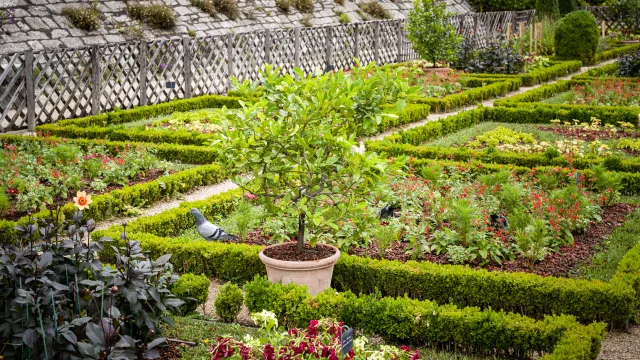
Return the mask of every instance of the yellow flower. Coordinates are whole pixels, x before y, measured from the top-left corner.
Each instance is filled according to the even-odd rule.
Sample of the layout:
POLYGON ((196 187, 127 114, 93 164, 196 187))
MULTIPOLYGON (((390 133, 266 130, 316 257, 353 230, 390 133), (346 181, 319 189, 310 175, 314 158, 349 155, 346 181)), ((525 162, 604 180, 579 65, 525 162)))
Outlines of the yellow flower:
POLYGON ((92 204, 91 195, 86 194, 86 192, 82 191, 78 191, 76 195, 77 196, 73 198, 74 204, 79 210, 83 210, 89 207, 89 204, 92 204))
POLYGON ((204 345, 205 344, 208 344, 210 342, 208 341, 210 340, 207 339, 203 340, 204 345))

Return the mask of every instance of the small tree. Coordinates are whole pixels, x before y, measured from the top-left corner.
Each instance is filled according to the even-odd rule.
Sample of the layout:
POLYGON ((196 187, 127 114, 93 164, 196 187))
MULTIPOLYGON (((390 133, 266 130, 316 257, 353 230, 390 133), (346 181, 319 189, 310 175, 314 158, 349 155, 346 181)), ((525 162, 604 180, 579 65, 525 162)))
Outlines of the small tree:
POLYGON ((416 51, 424 59, 433 61, 435 68, 438 61, 447 62, 453 62, 456 58, 456 53, 463 38, 457 34, 456 29, 448 20, 454 15, 446 11, 446 3, 435 0, 415 0, 414 7, 409 14, 408 37, 416 51))
MULTIPOLYGON (((302 71, 296 70, 297 78, 279 75, 269 67, 262 75, 263 94, 260 100, 251 105, 244 104, 239 115, 230 117, 231 127, 215 145, 221 148, 221 158, 230 169, 247 175, 237 177, 236 182, 241 188, 255 195, 271 216, 292 216, 298 219, 297 240, 298 253, 304 251, 305 227, 308 219, 313 226, 338 229, 337 220, 348 218, 349 213, 364 206, 366 198, 392 167, 385 159, 370 153, 363 154, 354 151, 357 136, 377 127, 385 116, 383 106, 402 93, 396 89, 403 88, 406 81, 386 70, 377 70, 372 66, 354 70, 350 76, 341 72, 313 77, 304 75, 302 71)), ((315 240, 311 239, 311 246, 315 245, 315 240)))

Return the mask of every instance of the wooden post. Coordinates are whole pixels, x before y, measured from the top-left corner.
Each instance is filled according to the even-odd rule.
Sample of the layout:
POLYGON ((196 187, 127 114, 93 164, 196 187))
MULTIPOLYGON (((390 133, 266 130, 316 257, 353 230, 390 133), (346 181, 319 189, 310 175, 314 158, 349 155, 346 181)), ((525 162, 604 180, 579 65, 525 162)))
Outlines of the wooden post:
POLYGON ((148 45, 146 41, 141 41, 140 44, 139 58, 140 70, 139 76, 140 88, 140 105, 147 105, 147 83, 148 61, 148 45))
POLYGON ((359 24, 357 23, 355 23, 354 32, 354 57, 355 59, 359 59, 359 24))
POLYGON ((525 23, 521 22, 519 24, 519 35, 520 41, 521 53, 524 53, 524 41, 525 27, 525 23))
POLYGON ((264 63, 271 64, 271 33, 269 29, 268 29, 265 31, 264 53, 265 53, 264 63))
POLYGON ((184 66, 183 70, 184 82, 185 98, 192 98, 192 82, 191 59, 191 52, 190 41, 191 41, 190 37, 183 37, 183 47, 184 53, 183 66, 184 66))
POLYGON ((508 22, 507 25, 507 30, 506 34, 507 38, 507 41, 510 41, 511 39, 511 35, 512 27, 511 22, 508 22))
POLYGON ((540 22, 538 24, 539 29, 538 32, 538 53, 540 53, 541 52, 543 47, 542 43, 543 39, 543 24, 544 23, 540 22))
POLYGON ((332 71, 332 63, 333 41, 333 28, 331 27, 326 27, 325 30, 325 72, 329 72, 332 71))
POLYGON ((27 123, 29 132, 34 132, 36 124, 35 117, 35 94, 34 71, 34 55, 33 50, 29 50, 25 52, 24 72, 26 88, 27 123))
POLYGON ((396 62, 398 63, 402 62, 404 58, 403 49, 403 38, 404 40, 403 33, 404 31, 403 26, 403 22, 402 20, 398 20, 397 25, 398 23, 397 30, 397 55, 396 62))
POLYGON ((233 48, 234 38, 234 34, 230 32, 227 36, 227 91, 231 90, 232 83, 231 80, 234 74, 233 48))
POLYGON ((602 35, 600 35, 604 38, 606 35, 607 25, 606 20, 602 20, 601 25, 601 29, 602 35))
POLYGON ((100 52, 100 48, 96 45, 91 46, 91 79, 92 83, 91 94, 91 114, 94 115, 98 114, 100 109, 101 86, 100 81, 101 75, 100 52))
POLYGON ((380 63, 380 33, 380 22, 376 20, 374 30, 374 60, 376 64, 380 63))
POLYGON ((529 52, 530 54, 533 53, 533 43, 535 35, 534 26, 532 22, 530 25, 529 33, 530 31, 529 37, 530 41, 529 42, 529 52))
POLYGON ((294 65, 296 68, 300 68, 301 45, 301 30, 298 26, 298 28, 295 28, 294 33, 294 65))

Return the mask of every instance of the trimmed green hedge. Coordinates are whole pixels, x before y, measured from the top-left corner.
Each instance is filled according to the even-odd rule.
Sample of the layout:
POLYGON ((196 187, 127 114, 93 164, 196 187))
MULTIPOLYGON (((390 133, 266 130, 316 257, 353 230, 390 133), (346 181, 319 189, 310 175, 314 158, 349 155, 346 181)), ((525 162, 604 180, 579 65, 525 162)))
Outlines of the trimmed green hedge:
POLYGON ((517 78, 512 79, 506 79, 502 81, 463 91, 462 93, 450 95, 440 98, 413 98, 409 100, 410 102, 430 105, 432 110, 436 112, 445 112, 465 106, 475 104, 482 101, 506 95, 510 91, 518 89, 521 85, 521 80, 517 78))
MULTIPOLYGON (((66 126, 73 125, 81 127, 98 126, 105 126, 125 123, 170 114, 176 112, 182 112, 207 108, 220 108, 225 106, 228 108, 236 108, 240 107, 240 101, 248 101, 242 98, 217 95, 204 95, 195 98, 176 100, 158 104, 141 106, 126 110, 119 110, 97 115, 93 115, 82 118, 57 121, 56 126, 66 126)), ((42 127, 37 127, 38 132, 42 127)))
MULTIPOLYGON (((445 265, 412 261, 404 263, 342 255, 334 270, 333 284, 336 288, 361 293, 373 293, 379 290, 383 295, 400 296, 406 294, 412 298, 433 300, 443 303, 451 303, 461 306, 477 306, 516 312, 538 318, 548 314, 568 314, 576 316, 582 323, 600 319, 614 325, 623 324, 634 316, 637 292, 632 288, 632 282, 621 279, 604 282, 539 276, 534 274, 499 272, 473 269, 463 266, 445 265)), ((192 206, 198 208, 209 218, 231 212, 242 191, 234 190, 201 201, 181 204, 179 208, 166 211, 155 216, 136 219, 126 227, 130 239, 140 240, 144 250, 150 252, 152 257, 168 253, 173 254, 172 261, 177 271, 185 273, 200 273, 207 276, 242 282, 249 281, 256 275, 265 275, 265 268, 257 256, 261 247, 239 244, 199 241, 190 241, 168 238, 196 225, 189 210, 192 206)), ((93 232, 94 238, 108 236, 119 239, 120 226, 114 226, 108 230, 93 232)), ((99 256, 109 262, 114 256, 112 250, 106 248, 99 256)), ((418 169, 428 161, 414 161, 413 166, 418 169)), ((481 171, 491 171, 491 165, 477 169, 481 171)))
POLYGON ((203 275, 197 275, 189 273, 185 273, 179 277, 179 279, 171 286, 171 292, 186 303, 180 307, 180 312, 183 314, 187 314, 196 310, 198 306, 206 303, 208 299, 210 282, 209 278, 203 275))
POLYGON ((521 78, 522 86, 531 86, 555 79, 559 77, 565 76, 580 70, 582 66, 582 62, 577 60, 573 60, 571 61, 554 61, 551 66, 540 70, 535 70, 525 74, 513 75, 487 74, 468 74, 468 78, 482 78, 505 79, 521 78))
POLYGON ((486 121, 517 123, 547 123, 551 120, 556 119, 567 121, 578 120, 582 122, 591 122, 591 117, 595 117, 601 120, 603 124, 611 124, 615 125, 620 121, 628 122, 636 124, 640 113, 640 107, 593 106, 583 105, 559 104, 525 103, 517 103, 506 101, 500 101, 495 105, 499 106, 490 109, 485 116, 486 121))
POLYGON ((264 278, 258 278, 245 285, 246 296, 244 301, 251 312, 269 310, 275 313, 281 323, 291 326, 303 327, 313 319, 331 317, 366 333, 378 334, 391 341, 425 346, 452 345, 491 355, 522 355, 532 351, 547 353, 541 359, 572 359, 589 360, 597 357, 604 334, 606 325, 602 323, 593 323, 587 326, 581 325, 571 315, 547 316, 538 321, 521 315, 490 310, 481 310, 475 307, 459 308, 454 305, 439 305, 435 302, 414 300, 406 297, 394 298, 365 295, 358 296, 351 292, 336 293, 333 289, 328 289, 314 297, 308 294, 305 286, 273 284, 264 278))
POLYGON ((624 54, 630 53, 640 49, 640 44, 630 44, 632 45, 627 45, 613 48, 609 50, 596 54, 596 61, 600 62, 617 58, 624 54))
MULTIPOLYGON (((139 145, 143 146, 148 149, 152 150, 157 157, 167 161, 178 162, 186 164, 209 164, 217 162, 218 158, 218 153, 215 148, 207 146, 196 146, 169 144, 143 143, 135 143, 120 141, 111 141, 96 139, 81 139, 74 139, 73 143, 81 146, 85 146, 96 144, 105 146, 109 148, 117 148, 121 150, 127 147, 139 145)), ((27 137, 20 135, 0 135, 0 141, 5 141, 13 143, 29 141, 43 142, 52 141, 63 141, 63 139, 58 137, 27 137)))
MULTIPOLYGON (((104 125, 85 126, 74 123, 75 120, 69 120, 66 126, 60 126, 61 123, 41 125, 36 129, 46 135, 76 139, 82 138, 87 139, 108 139, 112 141, 131 142, 164 143, 197 146, 203 146, 218 138, 217 134, 203 134, 199 132, 191 132, 184 130, 175 131, 165 130, 125 128, 117 128, 103 127, 104 125)), ((413 104, 409 103, 398 115, 398 119, 385 119, 378 127, 378 131, 383 131, 395 127, 424 119, 429 115, 430 106, 427 104, 413 104)), ((170 103, 165 103, 156 106, 166 105, 170 103)), ((175 110, 178 111, 188 111, 186 110, 175 110)), ((212 154, 215 152, 211 149, 212 154)))

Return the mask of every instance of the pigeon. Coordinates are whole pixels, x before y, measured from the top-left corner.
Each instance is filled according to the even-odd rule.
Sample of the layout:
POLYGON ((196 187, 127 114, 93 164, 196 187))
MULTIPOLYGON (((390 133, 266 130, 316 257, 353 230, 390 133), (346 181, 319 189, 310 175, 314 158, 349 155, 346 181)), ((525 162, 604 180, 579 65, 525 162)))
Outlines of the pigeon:
POLYGON ((227 240, 235 240, 239 239, 236 236, 228 234, 223 230, 217 226, 209 222, 202 214, 198 209, 194 208, 190 210, 196 221, 196 229, 199 234, 207 241, 227 240))

